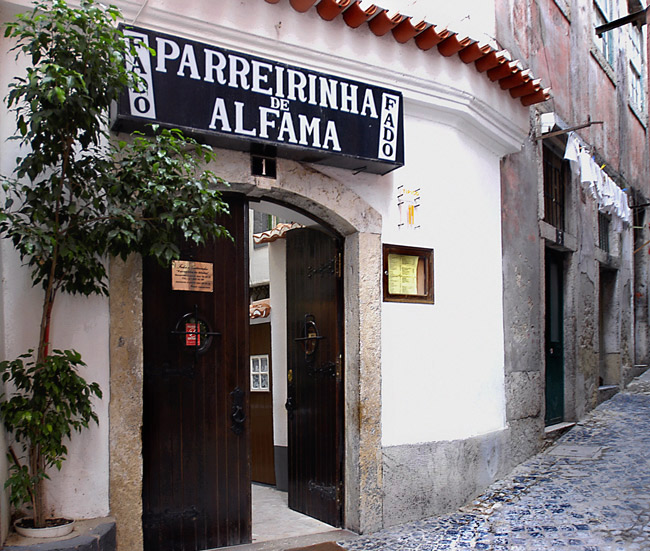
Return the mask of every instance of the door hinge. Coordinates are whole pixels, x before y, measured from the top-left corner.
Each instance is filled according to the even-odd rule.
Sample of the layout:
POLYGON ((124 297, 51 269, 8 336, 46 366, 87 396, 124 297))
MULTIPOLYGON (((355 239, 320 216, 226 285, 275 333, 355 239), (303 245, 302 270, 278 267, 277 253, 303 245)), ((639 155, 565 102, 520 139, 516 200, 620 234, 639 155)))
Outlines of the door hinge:
POLYGON ((336 502, 337 506, 341 506, 342 505, 343 497, 343 482, 339 482, 337 486, 336 493, 336 502))
POLYGON ((335 258, 335 274, 337 278, 341 278, 342 276, 342 254, 341 252, 337 252, 335 258))
POLYGON ((337 358, 335 363, 336 367, 336 378, 337 382, 341 382, 342 378, 342 354, 339 354, 337 358))

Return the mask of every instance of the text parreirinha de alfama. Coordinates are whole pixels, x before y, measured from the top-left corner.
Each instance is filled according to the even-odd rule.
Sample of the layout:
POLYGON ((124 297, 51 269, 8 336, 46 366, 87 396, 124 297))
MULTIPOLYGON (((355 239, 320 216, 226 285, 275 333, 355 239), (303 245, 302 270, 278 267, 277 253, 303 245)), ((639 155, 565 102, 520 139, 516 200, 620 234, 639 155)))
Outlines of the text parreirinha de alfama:
POLYGON ((252 120, 245 101, 236 101, 224 94, 215 96, 206 126, 209 130, 308 146, 341 152, 340 132, 335 119, 324 116, 309 115, 292 108, 296 103, 314 107, 325 114, 330 110, 379 120, 378 158, 394 160, 397 139, 400 97, 377 88, 282 64, 183 40, 159 36, 151 37, 136 31, 126 31, 127 36, 138 42, 138 55, 131 65, 148 85, 140 93, 132 93, 132 109, 134 115, 155 118, 152 76, 154 72, 242 91, 268 98, 266 105, 256 105, 256 115, 252 120), (150 56, 149 47, 156 53, 150 56))

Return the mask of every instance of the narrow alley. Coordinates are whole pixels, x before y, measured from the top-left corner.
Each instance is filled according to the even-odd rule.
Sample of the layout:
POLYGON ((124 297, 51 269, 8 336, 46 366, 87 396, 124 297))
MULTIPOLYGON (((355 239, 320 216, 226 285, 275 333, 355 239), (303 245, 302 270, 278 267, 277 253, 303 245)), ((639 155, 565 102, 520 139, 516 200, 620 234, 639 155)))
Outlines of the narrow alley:
POLYGON ((410 523, 385 530, 368 537, 340 542, 348 551, 408 551, 472 549, 494 551, 572 550, 587 551, 637 551, 650 549, 650 462, 648 442, 650 431, 650 372, 646 372, 623 391, 591 412, 586 418, 547 449, 519 466, 508 478, 493 485, 480 497, 454 514, 410 523))

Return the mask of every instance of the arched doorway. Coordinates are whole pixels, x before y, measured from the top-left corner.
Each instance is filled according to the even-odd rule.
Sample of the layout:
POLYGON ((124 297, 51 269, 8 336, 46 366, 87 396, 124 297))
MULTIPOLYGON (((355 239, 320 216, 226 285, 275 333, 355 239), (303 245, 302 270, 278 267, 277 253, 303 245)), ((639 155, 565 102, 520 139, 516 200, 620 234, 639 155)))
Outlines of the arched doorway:
POLYGON ((281 237, 286 240, 284 274, 285 300, 271 301, 270 308, 278 310, 278 325, 286 324, 286 365, 264 359, 264 354, 252 354, 249 327, 249 259, 254 252, 249 249, 248 201, 242 196, 231 196, 230 215, 222 220, 234 238, 199 247, 188 243, 181 247, 181 260, 168 269, 145 260, 143 288, 144 377, 143 452, 143 529, 145 550, 200 550, 246 543, 252 540, 251 517, 252 446, 258 396, 271 388, 271 365, 286 378, 286 416, 275 421, 287 424, 288 498, 289 508, 338 527, 342 522, 343 486, 343 333, 341 239, 315 222, 294 225, 281 237))
MULTIPOLYGON (((381 218, 371 206, 342 183, 290 161, 278 159, 278 171, 284 175, 271 185, 231 184, 230 189, 245 195, 254 205, 262 196, 302 212, 313 214, 343 237, 344 313, 344 350, 342 366, 345 391, 344 418, 345 422, 343 520, 344 527, 361 533, 381 528, 382 513, 381 436, 381 307, 381 218)), ((110 267, 111 307, 110 493, 111 514, 116 518, 118 544, 135 551, 143 550, 142 513, 142 453, 143 379, 142 296, 144 284, 141 258, 134 256, 124 261, 112 258, 110 267)), ((244 154, 239 165, 235 154, 223 152, 214 170, 233 182, 238 176, 237 167, 247 162, 244 154)))

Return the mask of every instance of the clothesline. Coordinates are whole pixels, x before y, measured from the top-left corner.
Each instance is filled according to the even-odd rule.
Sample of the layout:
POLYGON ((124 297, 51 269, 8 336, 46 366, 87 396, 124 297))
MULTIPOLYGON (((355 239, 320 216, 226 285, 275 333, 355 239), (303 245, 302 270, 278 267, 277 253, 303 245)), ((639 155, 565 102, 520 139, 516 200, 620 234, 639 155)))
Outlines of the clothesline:
POLYGON ((605 172, 596 162, 588 149, 572 131, 568 135, 564 158, 569 160, 573 171, 579 171, 580 182, 591 194, 598 204, 599 211, 612 216, 612 229, 619 233, 623 226, 630 226, 632 222, 632 214, 628 201, 628 196, 605 172))

